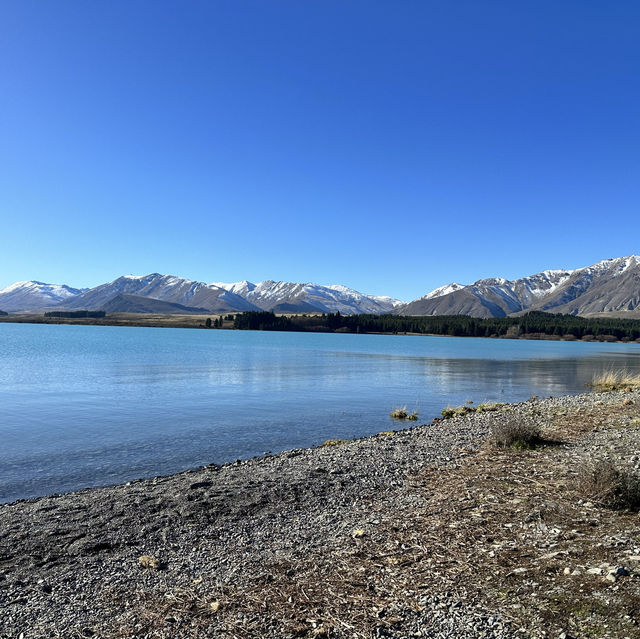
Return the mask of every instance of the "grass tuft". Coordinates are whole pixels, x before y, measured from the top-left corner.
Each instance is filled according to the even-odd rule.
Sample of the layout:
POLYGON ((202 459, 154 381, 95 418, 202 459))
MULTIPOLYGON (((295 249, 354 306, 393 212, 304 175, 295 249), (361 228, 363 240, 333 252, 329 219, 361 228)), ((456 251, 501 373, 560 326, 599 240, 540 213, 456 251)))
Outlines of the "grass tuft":
POLYGON ((640 509, 640 477, 636 474, 618 467, 613 462, 606 460, 600 460, 583 467, 578 476, 577 483, 577 491, 583 496, 607 508, 618 510, 630 509, 636 511, 640 509))
POLYGON ((418 418, 418 413, 416 412, 408 413, 406 406, 402 406, 404 407, 397 408, 390 412, 390 416, 395 419, 402 420, 416 421, 418 418))
POLYGON ((502 402, 496 402, 494 403, 484 403, 478 404, 476 408, 476 412, 482 413, 483 412, 493 412, 497 411, 508 405, 502 402))
POLYGON ((326 447, 337 446, 345 444, 349 442, 349 440, 339 439, 329 439, 322 443, 320 447, 326 447))
POLYGON ((607 392, 624 391, 628 392, 640 389, 640 374, 633 374, 624 370, 619 371, 607 371, 595 376, 590 385, 596 392, 607 392))

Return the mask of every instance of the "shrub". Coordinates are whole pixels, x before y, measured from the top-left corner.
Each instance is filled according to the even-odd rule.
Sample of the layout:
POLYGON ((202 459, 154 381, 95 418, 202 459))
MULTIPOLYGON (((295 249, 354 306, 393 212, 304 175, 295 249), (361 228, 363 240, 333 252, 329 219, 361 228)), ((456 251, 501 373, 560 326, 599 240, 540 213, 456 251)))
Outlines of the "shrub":
POLYGON ((582 496, 598 503, 605 507, 613 509, 621 509, 640 510, 640 478, 637 474, 618 468, 613 462, 606 460, 601 460, 583 466, 578 476, 577 483, 577 490, 582 496))
POLYGON ((539 427, 529 422, 512 420, 502 423, 494 427, 489 437, 488 441, 493 447, 504 449, 510 448, 520 450, 529 450, 534 448, 542 443, 542 439, 539 427))

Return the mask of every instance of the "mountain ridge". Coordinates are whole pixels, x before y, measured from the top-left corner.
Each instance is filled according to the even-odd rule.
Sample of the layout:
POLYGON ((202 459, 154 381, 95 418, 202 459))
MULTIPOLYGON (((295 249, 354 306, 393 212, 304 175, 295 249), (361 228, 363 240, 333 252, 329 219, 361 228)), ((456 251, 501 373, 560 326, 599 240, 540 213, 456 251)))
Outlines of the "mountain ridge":
POLYGON ((444 286, 442 294, 435 294, 439 289, 392 311, 399 315, 426 315, 463 314, 481 318, 506 316, 532 310, 580 315, 605 312, 633 311, 640 305, 640 256, 632 255, 625 257, 607 259, 586 267, 570 270, 547 270, 515 280, 507 280, 503 278, 489 278, 480 280, 447 292, 444 286))
POLYGON ((263 310, 278 312, 339 312, 343 314, 369 313, 376 314, 386 313, 403 303, 391 297, 367 295, 343 285, 335 284, 326 286, 312 283, 301 283, 269 280, 265 280, 257 284, 244 280, 232 283, 218 282, 212 283, 240 295, 263 310))
POLYGON ((463 314, 475 317, 500 317, 519 314, 530 310, 581 315, 640 312, 640 256, 631 256, 606 259, 591 265, 576 269, 551 269, 513 280, 498 277, 481 279, 467 285, 454 282, 439 287, 419 298, 407 303, 388 296, 367 295, 341 284, 323 285, 318 284, 268 280, 255 283, 248 281, 206 283, 158 273, 143 275, 124 275, 110 282, 88 289, 76 289, 66 285, 48 284, 34 280, 15 283, 0 290, 0 308, 9 312, 69 309, 101 310, 111 302, 110 308, 152 307, 140 299, 118 298, 117 303, 111 301, 119 295, 155 300, 172 306, 163 307, 174 312, 196 312, 224 313, 263 310, 282 313, 319 313, 425 315, 463 314))

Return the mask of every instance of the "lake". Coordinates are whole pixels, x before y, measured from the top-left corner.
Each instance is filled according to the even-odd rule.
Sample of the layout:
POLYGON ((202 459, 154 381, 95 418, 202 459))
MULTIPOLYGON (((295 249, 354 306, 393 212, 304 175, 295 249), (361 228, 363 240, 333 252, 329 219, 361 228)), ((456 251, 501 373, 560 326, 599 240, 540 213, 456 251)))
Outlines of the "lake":
POLYGON ((328 439, 347 439, 403 427, 388 414, 399 405, 419 412, 419 423, 429 423, 444 407, 472 401, 514 401, 543 396, 582 392, 595 373, 618 367, 640 372, 640 344, 621 344, 377 335, 326 334, 58 325, 0 324, 0 502, 171 473, 209 463, 220 463, 293 448, 317 445, 328 439))

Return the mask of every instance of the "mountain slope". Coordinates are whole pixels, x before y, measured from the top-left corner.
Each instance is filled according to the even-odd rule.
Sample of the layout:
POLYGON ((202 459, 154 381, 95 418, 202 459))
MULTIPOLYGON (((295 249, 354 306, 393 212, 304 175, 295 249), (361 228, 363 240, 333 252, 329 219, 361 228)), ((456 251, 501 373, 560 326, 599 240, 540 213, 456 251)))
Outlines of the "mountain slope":
POLYGON ((45 308, 56 305, 87 290, 88 289, 77 289, 64 285, 52 284, 35 281, 19 281, 0 290, 0 308, 6 311, 11 312, 45 308))
POLYGON ((262 309, 277 312, 297 312, 301 313, 316 312, 340 312, 341 314, 386 313, 403 303, 391 297, 366 295, 342 285, 323 286, 311 283, 301 283, 267 280, 254 284, 245 280, 240 282, 232 283, 217 282, 213 284, 239 295, 262 309))
POLYGON ((208 309, 189 307, 180 304, 168 302, 143 296, 119 293, 101 307, 106 313, 144 313, 167 314, 201 314, 209 312, 208 309))
POLYGON ((582 315, 605 312, 631 311, 640 306, 640 256, 630 256, 600 261, 596 264, 576 270, 549 270, 512 281, 499 278, 484 279, 467 286, 449 285, 435 290, 423 297, 395 310, 396 314, 419 315, 463 314, 482 318, 503 316, 529 310, 540 310, 549 312, 582 315))
POLYGON ((540 310, 581 315, 606 312, 631 311, 640 306, 640 256, 633 256, 605 260, 594 265, 575 271, 567 281, 555 291, 531 307, 534 310, 540 310))
POLYGON ((218 287, 173 276, 155 273, 144 276, 123 276, 111 282, 95 287, 62 303, 63 308, 96 310, 103 309, 106 304, 119 294, 134 295, 182 305, 187 307, 204 309, 209 312, 229 312, 251 310, 257 310, 257 307, 238 295, 218 287))
POLYGON ((397 314, 416 315, 463 314, 481 318, 500 317, 521 311, 529 307, 554 291, 570 277, 572 271, 545 271, 540 273, 513 281, 497 278, 484 279, 467 286, 452 284, 438 289, 417 300, 397 309, 397 314))

